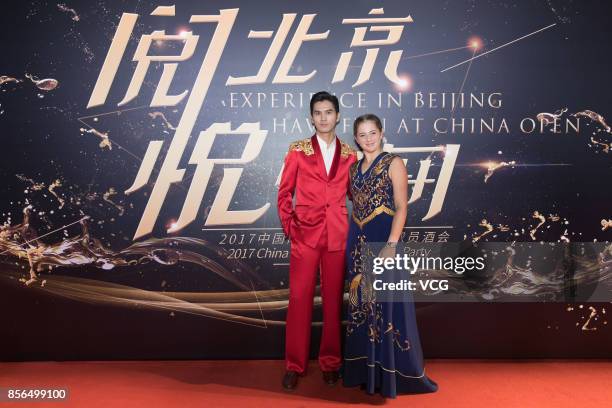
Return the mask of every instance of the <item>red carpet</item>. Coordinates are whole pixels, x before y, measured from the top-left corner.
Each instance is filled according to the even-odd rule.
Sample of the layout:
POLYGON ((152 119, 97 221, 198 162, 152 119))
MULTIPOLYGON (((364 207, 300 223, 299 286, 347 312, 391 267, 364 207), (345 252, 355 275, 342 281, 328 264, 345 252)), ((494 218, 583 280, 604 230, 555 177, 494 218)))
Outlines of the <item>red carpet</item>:
POLYGON ((417 407, 572 407, 612 407, 612 362, 538 361, 486 361, 432 360, 427 362, 427 374, 438 383, 440 388, 435 394, 401 396, 393 401, 374 396, 368 396, 357 389, 347 389, 339 385, 330 388, 324 384, 316 364, 312 363, 308 376, 301 379, 299 389, 290 393, 282 391, 280 384, 284 365, 281 361, 255 361, 90 362, 0 363, 0 387, 68 387, 70 391, 68 401, 41 403, 24 402, 0 403, 0 407, 10 406, 21 407, 45 406, 66 407, 145 407, 149 408, 170 407, 329 407, 353 404, 417 407))

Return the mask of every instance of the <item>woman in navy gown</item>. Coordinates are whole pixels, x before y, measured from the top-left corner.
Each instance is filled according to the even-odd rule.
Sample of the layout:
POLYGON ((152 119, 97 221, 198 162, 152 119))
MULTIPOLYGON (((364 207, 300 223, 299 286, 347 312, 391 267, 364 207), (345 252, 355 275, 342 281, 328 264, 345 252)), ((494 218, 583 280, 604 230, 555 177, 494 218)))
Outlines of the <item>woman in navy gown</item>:
POLYGON ((436 392, 437 384, 425 375, 422 352, 419 338, 413 302, 378 302, 368 289, 363 274, 362 252, 366 242, 387 243, 379 256, 395 256, 395 246, 400 239, 406 220, 408 199, 407 194, 408 185, 406 168, 401 158, 391 153, 383 152, 383 131, 380 119, 371 113, 358 117, 354 124, 354 137, 364 156, 350 168, 350 189, 353 199, 353 209, 346 250, 348 270, 349 300, 343 368, 343 382, 346 387, 361 386, 370 394, 379 393, 383 396, 394 398, 397 394, 436 392))

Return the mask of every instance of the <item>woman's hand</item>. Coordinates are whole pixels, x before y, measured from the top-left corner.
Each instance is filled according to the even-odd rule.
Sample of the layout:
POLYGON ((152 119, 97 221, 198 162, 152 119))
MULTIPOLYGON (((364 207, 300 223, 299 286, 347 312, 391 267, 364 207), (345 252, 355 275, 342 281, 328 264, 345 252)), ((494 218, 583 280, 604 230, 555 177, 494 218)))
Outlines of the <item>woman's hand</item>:
POLYGON ((383 247, 379 253, 378 257, 386 259, 387 258, 395 258, 396 252, 396 243, 389 242, 383 247))

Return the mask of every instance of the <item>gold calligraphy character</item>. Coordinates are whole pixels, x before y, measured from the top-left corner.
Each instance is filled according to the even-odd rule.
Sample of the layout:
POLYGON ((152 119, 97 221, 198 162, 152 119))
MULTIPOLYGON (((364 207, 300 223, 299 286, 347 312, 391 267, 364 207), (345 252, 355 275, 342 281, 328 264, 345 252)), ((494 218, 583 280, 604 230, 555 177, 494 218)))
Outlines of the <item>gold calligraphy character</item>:
MULTIPOLYGON (((379 18, 379 17, 359 19, 343 19, 342 24, 379 24, 402 23, 399 25, 390 25, 364 26, 356 27, 350 46, 350 48, 367 46, 392 45, 398 43, 401 37, 404 27, 404 23, 413 23, 413 18, 409 15, 407 17, 401 18, 379 18), (388 33, 387 37, 383 39, 373 40, 365 40, 365 36, 368 31, 373 32, 384 32, 388 33)), ((353 88, 366 82, 370 77, 378 55, 379 48, 367 48, 365 60, 362 66, 358 79, 352 86, 353 88)), ((390 52, 384 71, 385 76, 391 81, 399 85, 403 85, 403 81, 398 77, 397 70, 403 51, 401 50, 395 50, 390 52)), ((332 83, 342 82, 345 78, 353 53, 354 52, 350 51, 341 53, 332 83)), ((373 9, 367 14, 372 15, 380 15, 384 14, 384 10, 380 8, 378 9, 373 9)))
POLYGON ((410 204, 421 198, 425 184, 435 183, 435 187, 429 209, 426 215, 421 219, 424 221, 430 219, 441 212, 443 204, 448 188, 457 157, 460 145, 454 144, 449 144, 444 146, 426 147, 410 147, 406 148, 400 147, 395 147, 391 144, 385 144, 385 151, 399 154, 406 153, 418 153, 429 152, 430 156, 424 160, 420 160, 420 166, 415 180, 409 180, 408 184, 413 186, 408 203, 410 204), (433 178, 428 178, 429 170, 431 166, 431 155, 437 152, 442 153, 444 157, 437 180, 433 178))
MULTIPOLYGON (((171 184, 182 181, 185 169, 177 168, 191 134, 238 13, 238 9, 223 9, 216 15, 191 15, 189 23, 216 23, 216 27, 173 137, 135 234, 134 240, 151 233, 171 184)), ((137 14, 124 13, 121 19, 88 104, 88 108, 104 104, 137 19, 137 14)), ((151 61, 159 57, 150 57, 146 55, 151 42, 157 39, 168 39, 162 30, 142 38, 135 55, 138 65, 125 98, 120 104, 129 102, 137 94, 142 82, 141 76, 145 73, 151 61)), ((164 141, 150 141, 146 153, 133 185, 125 193, 132 193, 145 185, 149 178, 164 141)), ((160 84, 151 104, 175 104, 185 97, 186 93, 178 95, 167 95, 168 88, 176 69, 176 63, 167 63, 164 67, 160 84)), ((196 199, 193 192, 195 177, 188 194, 187 208, 184 207, 179 220, 170 232, 182 228, 195 218, 191 211, 198 208, 200 203, 195 204, 192 200, 196 199)), ((161 58, 171 58, 165 61, 180 61, 191 56, 198 38, 189 32, 180 38, 186 41, 180 56, 161 58)), ((155 16, 175 16, 175 6, 159 6, 151 14, 155 16)), ((199 167, 200 172, 206 172, 199 167)), ((194 163, 193 156, 190 162, 194 163)))
MULTIPOLYGON (((273 31, 260 31, 250 30, 247 38, 254 39, 265 39, 270 38, 274 35, 273 39, 267 53, 257 74, 253 76, 237 77, 229 76, 225 85, 235 85, 256 84, 265 83, 278 56, 297 14, 284 14, 275 36, 273 31)), ((327 38, 329 34, 329 30, 323 33, 308 34, 308 29, 317 14, 308 14, 303 16, 283 57, 272 83, 304 83, 313 77, 317 71, 315 70, 305 75, 289 75, 289 71, 303 43, 307 41, 322 40, 327 38)))

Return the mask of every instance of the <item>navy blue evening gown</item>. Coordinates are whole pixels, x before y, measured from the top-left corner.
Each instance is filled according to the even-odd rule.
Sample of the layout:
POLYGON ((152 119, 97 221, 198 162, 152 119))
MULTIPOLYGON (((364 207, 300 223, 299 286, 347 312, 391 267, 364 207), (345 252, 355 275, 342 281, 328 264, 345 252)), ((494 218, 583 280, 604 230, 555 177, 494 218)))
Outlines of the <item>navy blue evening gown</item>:
POLYGON ((425 375, 422 351, 417 328, 415 311, 413 302, 378 302, 364 286, 362 271, 364 266, 361 253, 366 242, 386 242, 389 235, 395 210, 392 183, 388 173, 389 167, 395 155, 383 151, 363 174, 361 170, 363 159, 355 163, 350 169, 350 189, 353 199, 353 210, 347 243, 347 256, 349 291, 349 303, 346 317, 347 325, 342 372, 344 386, 362 386, 370 394, 379 393, 383 396, 393 398, 398 394, 435 392, 438 388, 436 383, 425 375))

